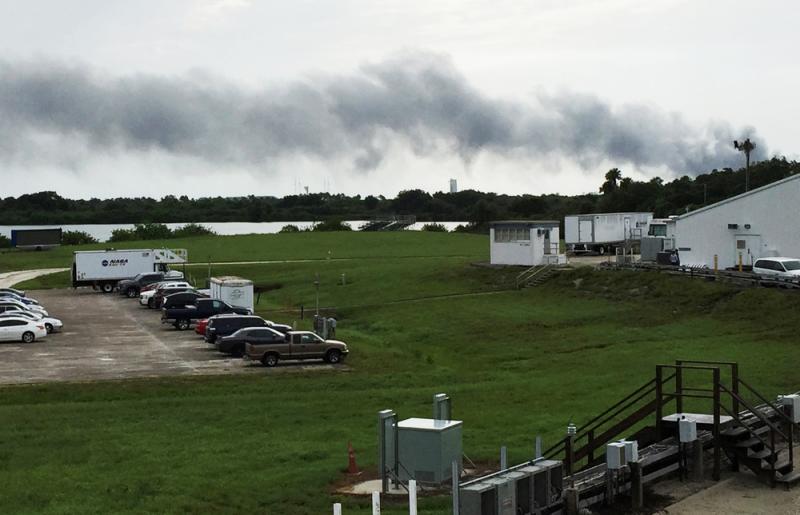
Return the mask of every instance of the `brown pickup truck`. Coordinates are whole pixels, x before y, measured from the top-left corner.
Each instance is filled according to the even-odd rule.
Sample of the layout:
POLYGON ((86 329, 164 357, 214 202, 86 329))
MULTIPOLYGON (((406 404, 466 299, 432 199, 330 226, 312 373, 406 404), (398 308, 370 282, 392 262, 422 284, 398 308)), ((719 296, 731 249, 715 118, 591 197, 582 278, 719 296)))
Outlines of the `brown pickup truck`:
POLYGON ((290 331, 282 338, 274 338, 270 341, 246 341, 244 359, 261 361, 264 366, 273 367, 281 360, 289 360, 322 359, 332 364, 340 363, 349 352, 346 343, 335 340, 325 340, 313 332, 303 331, 290 331))

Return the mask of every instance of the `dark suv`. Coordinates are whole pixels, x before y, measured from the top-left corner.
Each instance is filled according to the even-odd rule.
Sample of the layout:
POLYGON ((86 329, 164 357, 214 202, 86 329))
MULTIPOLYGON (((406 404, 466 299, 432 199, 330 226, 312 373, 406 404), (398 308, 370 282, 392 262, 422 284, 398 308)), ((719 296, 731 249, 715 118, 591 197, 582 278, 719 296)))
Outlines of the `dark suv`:
POLYGON ((164 280, 164 272, 152 272, 150 273, 141 273, 131 279, 123 280, 118 283, 118 288, 119 294, 132 298, 138 297, 143 287, 164 280))
POLYGON ((214 344, 218 337, 227 336, 245 327, 263 327, 267 326, 267 321, 258 316, 252 315, 226 315, 215 316, 209 319, 204 335, 204 339, 207 343, 214 344))

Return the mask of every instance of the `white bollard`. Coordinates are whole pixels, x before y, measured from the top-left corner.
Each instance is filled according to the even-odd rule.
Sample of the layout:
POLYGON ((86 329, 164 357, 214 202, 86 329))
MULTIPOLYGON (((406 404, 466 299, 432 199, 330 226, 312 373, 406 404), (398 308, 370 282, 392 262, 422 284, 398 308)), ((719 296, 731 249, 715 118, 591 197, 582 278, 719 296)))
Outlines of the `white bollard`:
POLYGON ((342 515, 342 507, 341 503, 334 503, 333 506, 333 515, 342 515))
POLYGON ((409 492, 409 515, 417 515, 417 486, 415 480, 409 480, 408 486, 409 492))
POLYGON ((380 515, 381 510, 380 509, 380 493, 376 491, 372 493, 372 515, 380 515))

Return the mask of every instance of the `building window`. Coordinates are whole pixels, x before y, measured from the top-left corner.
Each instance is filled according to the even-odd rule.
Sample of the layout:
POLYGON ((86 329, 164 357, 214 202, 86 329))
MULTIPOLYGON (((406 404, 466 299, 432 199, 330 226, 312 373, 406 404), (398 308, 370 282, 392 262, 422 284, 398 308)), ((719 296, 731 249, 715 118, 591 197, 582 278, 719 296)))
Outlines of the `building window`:
POLYGON ((495 228, 495 242, 500 243, 507 243, 523 241, 530 241, 530 229, 522 227, 519 228, 512 227, 508 228, 495 228))

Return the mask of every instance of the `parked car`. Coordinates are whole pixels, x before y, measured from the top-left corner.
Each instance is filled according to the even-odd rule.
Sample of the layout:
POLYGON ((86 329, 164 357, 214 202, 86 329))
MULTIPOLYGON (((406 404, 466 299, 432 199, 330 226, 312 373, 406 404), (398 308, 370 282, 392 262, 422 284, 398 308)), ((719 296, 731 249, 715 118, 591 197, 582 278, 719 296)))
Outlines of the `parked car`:
POLYGON ((286 334, 282 340, 273 333, 270 337, 270 341, 263 341, 259 342, 247 335, 244 336, 245 344, 245 359, 261 361, 265 366, 273 367, 281 360, 289 360, 322 359, 332 364, 340 363, 349 352, 347 345, 343 341, 333 340, 325 340, 313 332, 303 331, 293 331, 286 334))
POLYGON ((175 287, 159 288, 149 302, 147 306, 156 309, 160 309, 163 305, 163 301, 166 296, 179 293, 192 293, 196 291, 192 286, 187 287, 175 287))
POLYGON ((0 292, 0 299, 3 299, 7 298, 19 301, 27 305, 39 305, 39 302, 35 299, 19 295, 12 292, 0 292))
POLYGON ((286 335, 269 327, 263 326, 252 326, 243 328, 233 332, 229 335, 218 338, 215 344, 217 350, 223 353, 239 356, 244 355, 246 343, 250 343, 259 345, 270 344, 274 342, 282 342, 286 340, 286 335))
MULTIPOLYGON (((219 315, 211 318, 208 323, 204 335, 205 342, 212 344, 216 342, 217 338, 230 335, 242 328, 249 327, 268 327, 281 333, 284 334, 292 330, 291 326, 275 323, 257 316, 251 315, 244 316, 238 315, 219 315)), ((243 347, 236 350, 243 351, 243 347)))
POLYGON ((41 314, 43 316, 49 316, 46 310, 40 306, 36 305, 27 305, 18 301, 11 299, 5 298, 7 299, 0 299, 0 312, 5 311, 19 310, 22 311, 28 311, 41 314))
POLYGON ((32 343, 38 338, 43 338, 47 336, 47 332, 44 324, 40 321, 33 321, 21 316, 19 317, 5 317, 0 319, 0 341, 20 341, 24 343, 32 343))
POLYGON ((195 332, 200 335, 203 336, 205 335, 205 329, 208 323, 209 319, 210 318, 205 318, 203 319, 197 320, 195 324, 195 332))
POLYGON ((217 299, 198 299, 197 303, 193 306, 179 307, 163 310, 162 319, 162 323, 172 323, 178 330, 185 330, 189 328, 193 322, 205 318, 224 313, 234 313, 244 315, 252 314, 250 309, 232 306, 224 302, 217 299))
POLYGON ((175 280, 183 278, 183 273, 176 271, 171 271, 167 272, 155 272, 141 273, 133 278, 120 281, 117 285, 120 294, 132 298, 138 297, 141 292, 142 288, 151 284, 163 281, 167 279, 175 280))
POLYGON ((772 257, 768 258, 760 258, 754 263, 752 269, 753 273, 765 278, 772 278, 791 279, 796 280, 800 279, 800 259, 787 257, 772 257))
POLYGON ((196 290, 192 290, 165 295, 160 307, 168 309, 174 307, 182 307, 195 304, 198 299, 208 297, 207 295, 200 293, 196 290))
POLYGON ((0 288, 0 293, 12 293, 17 295, 21 297, 25 297, 27 292, 13 288, 7 287, 5 288, 0 288))
POLYGON ((45 317, 32 312, 20 311, 9 311, 7 312, 0 313, 0 319, 4 318, 21 316, 32 321, 41 321, 45 326, 47 333, 60 332, 63 328, 63 322, 59 319, 50 316, 45 317))
POLYGON ((182 281, 163 281, 152 285, 148 285, 148 287, 143 288, 139 296, 139 303, 143 306, 152 307, 152 303, 150 301, 156 294, 159 289, 166 288, 174 288, 178 287, 187 288, 191 288, 191 286, 188 282, 182 281))

